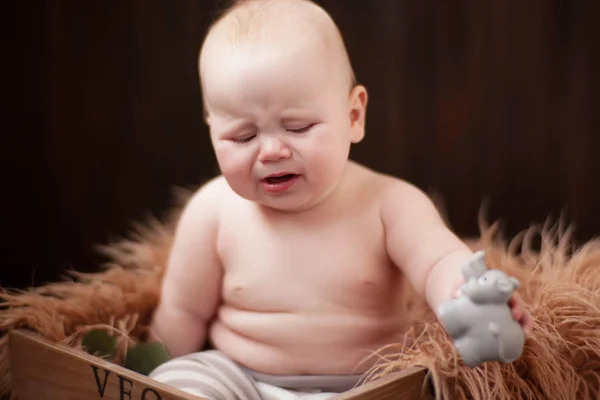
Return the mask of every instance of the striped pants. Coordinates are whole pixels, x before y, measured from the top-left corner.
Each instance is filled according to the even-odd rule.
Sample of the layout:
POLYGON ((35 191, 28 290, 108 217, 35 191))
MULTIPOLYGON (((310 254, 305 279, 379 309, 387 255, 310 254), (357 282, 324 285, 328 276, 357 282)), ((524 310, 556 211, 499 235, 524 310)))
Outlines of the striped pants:
POLYGON ((213 400, 324 400, 357 386, 360 380, 361 375, 321 376, 280 376, 260 373, 243 368, 219 351, 211 350, 191 354, 173 359, 157 367, 149 376, 155 380, 189 393, 213 400))

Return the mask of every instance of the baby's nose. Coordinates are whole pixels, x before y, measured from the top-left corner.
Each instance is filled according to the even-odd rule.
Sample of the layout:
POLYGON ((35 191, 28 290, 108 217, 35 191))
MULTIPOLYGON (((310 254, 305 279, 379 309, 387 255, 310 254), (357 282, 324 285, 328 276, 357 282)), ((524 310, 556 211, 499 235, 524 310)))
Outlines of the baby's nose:
POLYGON ((276 161, 282 159, 291 157, 291 152, 289 148, 280 140, 276 138, 271 137, 267 137, 262 141, 259 156, 259 161, 264 163, 265 162, 276 161))

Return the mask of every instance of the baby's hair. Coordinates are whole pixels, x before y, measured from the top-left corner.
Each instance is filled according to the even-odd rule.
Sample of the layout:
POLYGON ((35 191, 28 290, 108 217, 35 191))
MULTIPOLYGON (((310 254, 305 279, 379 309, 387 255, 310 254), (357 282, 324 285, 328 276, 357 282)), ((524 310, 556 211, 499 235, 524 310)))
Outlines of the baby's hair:
POLYGON ((208 29, 208 34, 219 26, 225 38, 230 43, 236 45, 252 44, 263 39, 270 33, 267 29, 275 16, 278 23, 284 24, 292 19, 303 18, 309 24, 324 34, 324 25, 333 28, 334 39, 342 56, 347 62, 349 70, 352 86, 356 84, 355 77, 345 45, 340 30, 329 14, 321 6, 310 0, 234 0, 228 2, 228 5, 218 12, 216 17, 208 29), (317 12, 311 13, 309 18, 300 15, 282 14, 275 15, 277 5, 286 3, 304 3, 313 7, 317 12))
POLYGON ((274 33, 269 29, 274 25, 292 28, 300 19, 309 27, 302 30, 310 33, 311 27, 327 49, 332 53, 338 53, 347 72, 349 80, 349 90, 357 84, 351 62, 340 31, 330 15, 321 7, 310 0, 233 0, 218 13, 214 21, 209 27, 207 37, 214 31, 218 30, 218 34, 230 45, 239 46, 250 45, 270 39, 269 35, 274 33), (277 7, 286 4, 303 3, 312 9, 312 12, 296 13, 285 12, 285 8, 277 7))
POLYGON ((237 44, 242 44, 250 42, 261 34, 268 16, 269 7, 277 0, 238 0, 231 2, 230 6, 221 11, 219 17, 210 25, 209 32, 218 24, 228 17, 232 18, 229 20, 227 32, 228 34, 227 38, 237 44))

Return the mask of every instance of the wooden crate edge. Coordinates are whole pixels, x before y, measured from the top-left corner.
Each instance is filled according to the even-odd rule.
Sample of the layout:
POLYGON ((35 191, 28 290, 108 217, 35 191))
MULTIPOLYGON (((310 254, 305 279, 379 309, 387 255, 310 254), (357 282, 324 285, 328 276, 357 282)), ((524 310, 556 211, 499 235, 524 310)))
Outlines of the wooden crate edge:
MULTIPOLYGON (((9 347, 11 362, 13 369, 13 386, 14 392, 19 393, 19 388, 14 386, 21 384, 22 378, 18 375, 23 373, 19 367, 18 356, 18 350, 24 346, 34 346, 52 353, 70 357, 82 365, 93 366, 97 368, 111 371, 115 375, 125 377, 139 385, 151 388, 161 393, 167 393, 169 398, 174 399, 190 400, 198 398, 151 379, 121 366, 91 355, 84 352, 59 343, 54 343, 33 332, 22 330, 11 330, 9 334, 9 347)), ((419 367, 413 367, 402 371, 394 372, 377 380, 368 382, 361 386, 336 396, 334 400, 384 400, 388 399, 407 400, 423 400, 432 398, 431 392, 426 385, 427 373, 426 369, 419 367)), ((29 399, 19 397, 19 400, 27 400, 29 399)))
MULTIPOLYGON (((145 400, 198 400, 198 397, 189 394, 156 381, 148 377, 80 350, 58 343, 54 343, 31 331, 18 329, 9 331, 9 354, 11 362, 12 382, 12 396, 19 400, 42 399, 55 399, 53 389, 62 386, 61 382, 50 382, 46 385, 39 384, 39 394, 32 394, 32 389, 25 378, 31 374, 29 365, 23 361, 21 351, 32 351, 26 357, 31 361, 35 359, 34 355, 41 352, 51 355, 57 359, 69 359, 71 363, 88 371, 87 377, 92 385, 97 385, 99 399, 136 399, 134 391, 145 393, 141 398, 145 400), (121 393, 113 395, 108 394, 107 383, 109 376, 118 378, 118 385, 121 393)), ((48 371, 48 375, 53 375, 56 371, 48 371)), ((108 382, 108 386, 114 386, 114 382, 108 382)))

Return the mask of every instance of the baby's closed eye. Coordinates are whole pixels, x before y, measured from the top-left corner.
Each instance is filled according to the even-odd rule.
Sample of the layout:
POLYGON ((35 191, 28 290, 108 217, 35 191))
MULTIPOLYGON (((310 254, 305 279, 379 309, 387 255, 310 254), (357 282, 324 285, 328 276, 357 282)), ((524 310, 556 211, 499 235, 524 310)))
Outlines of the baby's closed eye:
POLYGON ((299 128, 287 128, 287 131, 295 133, 304 133, 311 129, 312 127, 316 125, 315 123, 311 123, 299 128))
POLYGON ((257 135, 248 135, 246 136, 238 137, 230 139, 232 141, 236 143, 246 143, 252 140, 257 135))

